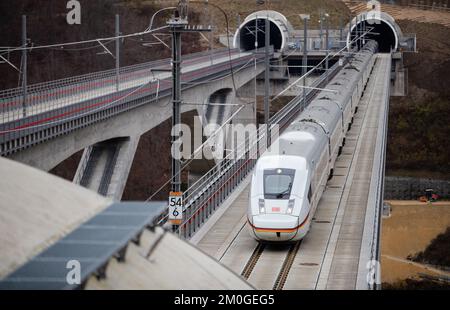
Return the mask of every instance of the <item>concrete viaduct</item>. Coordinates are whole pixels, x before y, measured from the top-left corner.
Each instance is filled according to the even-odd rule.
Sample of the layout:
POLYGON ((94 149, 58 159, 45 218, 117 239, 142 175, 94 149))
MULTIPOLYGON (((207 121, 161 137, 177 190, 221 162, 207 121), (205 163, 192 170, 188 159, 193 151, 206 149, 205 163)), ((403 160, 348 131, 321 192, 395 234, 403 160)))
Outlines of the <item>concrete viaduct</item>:
MULTIPOLYGON (((166 72, 170 64, 169 60, 160 60, 152 63, 123 68, 116 82, 113 71, 108 71, 30 86, 25 100, 20 89, 6 90, 0 93, 0 140, 1 154, 35 167, 48 171, 73 154, 85 149, 73 182, 120 200, 128 175, 140 136, 171 117, 170 92, 170 73, 166 72)), ((237 49, 224 49, 184 56, 183 73, 184 88, 182 112, 196 111, 204 123, 224 121, 234 111, 231 107, 201 105, 212 101, 243 103, 235 96, 251 98, 255 88, 249 86, 249 82, 264 71, 261 53, 254 53, 255 46, 264 47, 264 32, 260 30, 265 19, 269 19, 271 44, 275 50, 271 61, 278 64, 279 68, 271 69, 271 93, 275 94, 281 91, 291 82, 289 70, 284 68, 301 55, 302 31, 296 31, 282 14, 274 11, 259 11, 249 15, 238 28, 232 42, 237 49), (233 66, 233 78, 230 70, 233 66)), ((347 49, 352 49, 350 41, 365 27, 372 25, 379 35, 369 35, 370 39, 378 40, 381 47, 396 50, 408 43, 395 21, 387 13, 369 12, 356 17, 346 28, 347 49)), ((309 54, 324 57, 324 36, 316 37, 312 34, 307 43, 309 54)), ((237 120, 255 122, 254 105, 248 104, 237 116, 237 120)), ((342 47, 342 32, 333 30, 328 47, 336 50, 342 47)), ((262 80, 257 79, 256 92, 263 93, 262 80)), ((299 89, 291 88, 285 95, 295 96, 299 89)))

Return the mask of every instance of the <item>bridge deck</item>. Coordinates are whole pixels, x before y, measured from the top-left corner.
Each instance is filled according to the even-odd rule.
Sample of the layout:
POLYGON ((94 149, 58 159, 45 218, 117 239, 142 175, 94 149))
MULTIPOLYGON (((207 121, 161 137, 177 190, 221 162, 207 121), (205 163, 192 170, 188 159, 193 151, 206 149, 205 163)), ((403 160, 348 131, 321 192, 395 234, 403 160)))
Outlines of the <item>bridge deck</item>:
MULTIPOLYGON (((284 285, 284 289, 355 289, 357 285, 364 230, 375 151, 380 117, 382 117, 383 107, 390 90, 385 87, 390 71, 390 54, 380 54, 361 101, 351 129, 348 133, 342 154, 337 158, 334 176, 329 182, 317 209, 309 234, 305 237, 296 256, 284 285)), ((245 181, 239 191, 226 202, 220 218, 211 218, 212 222, 202 228, 192 240, 201 249, 218 259, 236 272, 241 273, 256 247, 257 243, 250 236, 245 228, 246 212, 248 201, 249 180, 245 181)), ((278 274, 285 255, 280 248, 268 247, 262 254, 249 278, 250 282, 258 288, 270 288, 278 274)))
POLYGON ((337 158, 334 176, 328 183, 326 190, 319 204, 310 232, 303 241, 285 285, 285 289, 355 289, 358 273, 366 211, 368 203, 373 164, 379 121, 386 94, 390 91, 384 87, 390 72, 389 54, 380 54, 364 93, 359 103, 358 111, 354 118, 352 128, 348 133, 345 146, 341 155, 337 158))
MULTIPOLYGON (((118 90, 115 83, 107 83, 101 80, 88 81, 84 84, 74 85, 74 89, 80 89, 72 94, 63 96, 56 95, 64 90, 59 89, 49 90, 49 95, 40 94, 36 95, 30 94, 31 97, 37 97, 32 103, 28 103, 28 107, 26 109, 26 113, 28 117, 52 110, 56 108, 61 108, 85 101, 116 93, 118 91, 122 91, 145 85, 157 79, 161 80, 161 90, 166 88, 171 87, 171 73, 167 72, 155 71, 160 69, 170 70, 170 65, 156 66, 153 74, 149 69, 139 70, 121 78, 118 90), (91 86, 98 84, 98 87, 91 86)), ((186 73, 191 72, 214 65, 230 61, 230 55, 223 53, 212 54, 212 59, 208 56, 203 56, 183 61, 182 73, 186 73)), ((3 103, 0 107, 0 124, 17 120, 23 118, 23 109, 21 103, 22 97, 16 97, 14 102, 8 104, 15 108, 9 109, 3 108, 3 103)), ((231 57, 231 61, 250 54, 252 53, 240 53, 233 51, 231 57)))

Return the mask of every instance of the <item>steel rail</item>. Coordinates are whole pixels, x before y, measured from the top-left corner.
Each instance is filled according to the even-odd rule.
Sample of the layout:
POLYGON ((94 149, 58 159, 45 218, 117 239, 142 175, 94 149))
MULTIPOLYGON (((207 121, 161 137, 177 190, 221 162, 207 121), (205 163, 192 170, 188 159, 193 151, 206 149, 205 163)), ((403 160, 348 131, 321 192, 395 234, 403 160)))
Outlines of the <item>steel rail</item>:
POLYGON ((302 240, 301 240, 291 245, 286 256, 286 257, 280 270, 276 280, 273 286, 273 290, 282 290, 287 279, 290 270, 293 264, 295 258, 299 250, 302 240))
POLYGON ((258 243, 253 252, 251 256, 247 262, 241 274, 245 279, 248 279, 253 270, 257 263, 265 248, 265 244, 263 243, 258 243))

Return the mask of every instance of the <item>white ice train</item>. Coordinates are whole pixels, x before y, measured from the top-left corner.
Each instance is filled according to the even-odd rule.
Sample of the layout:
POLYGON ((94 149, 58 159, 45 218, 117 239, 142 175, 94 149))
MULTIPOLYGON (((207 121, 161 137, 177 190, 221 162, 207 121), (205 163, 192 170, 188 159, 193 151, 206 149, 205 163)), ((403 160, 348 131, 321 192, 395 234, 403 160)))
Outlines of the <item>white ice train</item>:
POLYGON ((335 161, 345 143, 345 135, 350 128, 357 105, 374 64, 377 47, 377 43, 372 41, 366 44, 330 81, 326 88, 339 91, 337 92, 321 91, 302 113, 289 126, 278 139, 278 151, 264 153, 258 161, 252 176, 247 216, 249 229, 253 237, 261 241, 294 241, 302 239, 308 231, 317 206, 326 185, 328 179, 332 177, 335 161))

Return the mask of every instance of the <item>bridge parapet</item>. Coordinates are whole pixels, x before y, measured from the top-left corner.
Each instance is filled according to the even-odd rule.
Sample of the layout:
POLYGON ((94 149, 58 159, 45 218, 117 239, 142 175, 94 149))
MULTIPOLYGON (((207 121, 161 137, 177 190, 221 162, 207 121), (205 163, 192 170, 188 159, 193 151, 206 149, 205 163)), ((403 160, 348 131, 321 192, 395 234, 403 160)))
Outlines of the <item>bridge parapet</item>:
MULTIPOLYGON (((34 86, 30 86, 30 91, 24 108, 22 98, 18 89, 4 91, 0 101, 0 152, 1 156, 7 156, 34 145, 92 124, 153 101, 170 95, 171 91, 170 72, 156 73, 152 70, 171 66, 169 60, 165 60, 123 69, 125 75, 137 75, 129 80, 121 78, 119 90, 116 89, 114 73, 110 71, 34 86)), ((214 52, 214 62, 211 66, 210 52, 204 52, 184 57, 189 71, 183 73, 183 90, 189 89, 196 86, 195 81, 200 81, 223 78, 228 75, 231 66, 240 70, 253 66, 252 58, 260 59, 264 55, 248 53, 240 53, 236 50, 222 49, 214 52)))
MULTIPOLYGON (((384 199, 384 187, 387 135, 390 81, 387 77, 383 82, 382 90, 384 89, 383 95, 379 100, 381 106, 379 114, 378 125, 376 136, 374 158, 372 167, 372 171, 364 225, 363 239, 361 245, 359 264, 358 276, 356 284, 356 289, 379 289, 381 284, 380 250, 381 234, 381 221, 384 199)), ((387 57, 387 68, 391 68, 391 57, 387 57)))

